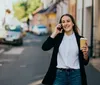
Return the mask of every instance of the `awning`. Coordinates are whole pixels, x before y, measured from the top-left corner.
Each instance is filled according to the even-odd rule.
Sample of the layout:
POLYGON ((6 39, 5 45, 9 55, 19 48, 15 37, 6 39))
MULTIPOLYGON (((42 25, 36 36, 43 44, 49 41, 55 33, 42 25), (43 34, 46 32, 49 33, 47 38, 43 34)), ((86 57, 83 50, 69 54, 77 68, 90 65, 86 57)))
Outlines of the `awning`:
POLYGON ((64 0, 58 0, 53 4, 52 4, 46 12, 46 13, 53 12, 51 11, 56 12, 56 8, 57 4, 58 4, 62 1, 64 0))
POLYGON ((56 4, 52 4, 46 12, 47 13, 52 12, 56 12, 56 4))
POLYGON ((47 8, 45 9, 43 9, 43 7, 38 8, 37 10, 33 12, 33 15, 39 13, 47 13, 47 14, 51 12, 57 13, 56 12, 56 8, 57 4, 58 4, 62 1, 64 0, 57 0, 57 1, 47 8))
POLYGON ((37 12, 38 13, 42 13, 46 12, 49 8, 49 7, 45 9, 43 9, 37 12))

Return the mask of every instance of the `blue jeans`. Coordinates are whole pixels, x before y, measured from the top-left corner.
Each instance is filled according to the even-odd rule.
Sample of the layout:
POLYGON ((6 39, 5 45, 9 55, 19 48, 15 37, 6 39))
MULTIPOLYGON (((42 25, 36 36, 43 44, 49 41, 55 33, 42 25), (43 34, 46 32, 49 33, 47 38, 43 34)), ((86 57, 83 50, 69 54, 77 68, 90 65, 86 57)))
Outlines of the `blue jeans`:
POLYGON ((63 69, 65 70, 61 69, 57 69, 55 81, 54 81, 53 85, 82 85, 81 82, 81 80, 80 69, 75 69, 67 70, 63 69))

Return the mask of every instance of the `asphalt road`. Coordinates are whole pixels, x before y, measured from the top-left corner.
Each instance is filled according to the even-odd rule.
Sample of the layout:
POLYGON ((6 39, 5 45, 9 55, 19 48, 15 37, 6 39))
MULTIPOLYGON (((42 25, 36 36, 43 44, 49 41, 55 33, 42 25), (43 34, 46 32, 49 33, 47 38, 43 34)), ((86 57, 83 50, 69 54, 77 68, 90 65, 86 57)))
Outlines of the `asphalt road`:
MULTIPOLYGON (((42 44, 47 37, 48 36, 36 36, 32 34, 29 34, 29 32, 25 38, 24 37, 24 42, 23 46, 19 46, 5 45, 0 45, 0 85, 42 85, 41 82, 48 68, 50 61, 52 50, 51 50, 47 52, 41 51, 43 50, 41 48, 42 44)), ((95 69, 90 65, 92 64, 89 64, 86 68, 87 79, 88 81, 88 85, 100 85, 100 72, 95 69)))
POLYGON ((47 70, 48 64, 49 66, 50 59, 49 52, 46 53, 42 51, 41 46, 43 42, 43 40, 48 36, 36 36, 32 34, 29 34, 29 32, 25 38, 24 37, 24 42, 23 46, 15 46, 7 45, 3 44, 5 45, 0 45, 0 49, 1 53, 0 54, 0 85, 29 85, 33 84, 31 85, 37 85, 35 84, 40 83, 43 77, 47 70))

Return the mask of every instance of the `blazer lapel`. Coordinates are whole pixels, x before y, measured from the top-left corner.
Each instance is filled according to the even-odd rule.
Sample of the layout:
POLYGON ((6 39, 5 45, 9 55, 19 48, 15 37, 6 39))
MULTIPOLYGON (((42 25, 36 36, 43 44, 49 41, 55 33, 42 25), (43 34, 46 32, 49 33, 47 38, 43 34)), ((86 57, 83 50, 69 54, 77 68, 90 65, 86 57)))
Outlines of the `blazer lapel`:
POLYGON ((79 51, 80 49, 80 36, 76 33, 75 32, 76 40, 78 45, 79 51))
POLYGON ((64 34, 65 33, 61 33, 59 36, 59 42, 58 40, 59 44, 58 42, 58 49, 62 41, 64 34))

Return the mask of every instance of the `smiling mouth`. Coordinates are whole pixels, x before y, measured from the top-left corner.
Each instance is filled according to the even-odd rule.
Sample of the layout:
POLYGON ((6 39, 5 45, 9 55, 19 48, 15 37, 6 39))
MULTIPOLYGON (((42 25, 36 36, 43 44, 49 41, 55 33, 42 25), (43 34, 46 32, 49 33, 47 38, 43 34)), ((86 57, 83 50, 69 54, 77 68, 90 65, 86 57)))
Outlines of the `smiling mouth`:
POLYGON ((71 26, 67 26, 64 28, 69 28, 71 26))

